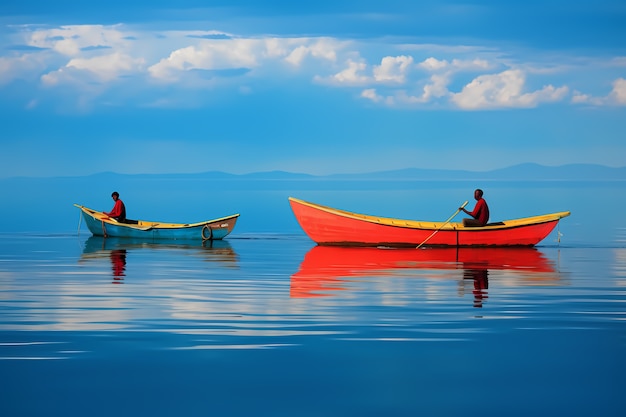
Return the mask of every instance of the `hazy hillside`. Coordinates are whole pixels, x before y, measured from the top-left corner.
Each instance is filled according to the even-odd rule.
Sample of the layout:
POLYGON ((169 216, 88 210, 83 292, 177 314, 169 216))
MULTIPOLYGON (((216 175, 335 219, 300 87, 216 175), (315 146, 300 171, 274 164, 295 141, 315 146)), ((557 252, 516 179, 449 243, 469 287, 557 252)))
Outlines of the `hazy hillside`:
POLYGON ((366 178, 377 179, 436 180, 517 180, 521 181, 530 180, 626 180, 626 167, 615 168, 598 165, 584 164, 576 164, 553 167, 527 163, 497 170, 485 171, 441 170, 418 169, 418 168, 379 172, 364 174, 332 175, 333 178, 351 179, 366 178))
POLYGON ((107 180, 121 175, 129 178, 138 179, 167 180, 185 179, 220 180, 352 180, 497 180, 512 180, 516 181, 535 180, 556 180, 573 181, 586 180, 591 181, 626 180, 626 167, 614 168, 600 165, 584 164, 574 164, 559 166, 549 166, 527 163, 490 171, 440 170, 414 168, 366 173, 346 174, 337 174, 320 176, 280 171, 273 171, 244 174, 233 174, 217 171, 208 171, 203 173, 185 174, 138 174, 132 175, 107 172, 92 175, 88 177, 95 180, 107 180))

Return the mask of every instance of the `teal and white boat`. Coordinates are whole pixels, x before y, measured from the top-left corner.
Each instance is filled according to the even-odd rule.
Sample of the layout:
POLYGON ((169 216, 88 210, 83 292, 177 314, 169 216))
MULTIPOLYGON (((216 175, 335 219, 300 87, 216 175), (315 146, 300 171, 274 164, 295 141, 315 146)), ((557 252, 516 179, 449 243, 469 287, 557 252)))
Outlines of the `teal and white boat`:
POLYGON ((73 205, 80 209, 86 224, 91 233, 95 236, 153 239, 198 240, 202 241, 209 240, 220 240, 227 236, 233 229, 239 216, 239 214, 188 224, 138 220, 129 220, 123 223, 109 217, 105 214, 78 204, 73 205))

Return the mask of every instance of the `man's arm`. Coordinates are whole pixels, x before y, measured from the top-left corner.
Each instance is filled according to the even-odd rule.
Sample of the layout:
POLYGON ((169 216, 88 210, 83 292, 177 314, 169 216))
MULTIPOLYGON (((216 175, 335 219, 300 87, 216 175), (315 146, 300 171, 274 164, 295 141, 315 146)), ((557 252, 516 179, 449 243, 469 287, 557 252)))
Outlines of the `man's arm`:
POLYGON ((470 214, 473 218, 478 219, 479 216, 481 212, 484 208, 485 203, 482 199, 478 201, 474 209, 470 214))
POLYGON ((121 215, 121 200, 117 200, 115 203, 114 207, 111 212, 107 213, 104 214, 106 214, 110 217, 117 217, 121 215))

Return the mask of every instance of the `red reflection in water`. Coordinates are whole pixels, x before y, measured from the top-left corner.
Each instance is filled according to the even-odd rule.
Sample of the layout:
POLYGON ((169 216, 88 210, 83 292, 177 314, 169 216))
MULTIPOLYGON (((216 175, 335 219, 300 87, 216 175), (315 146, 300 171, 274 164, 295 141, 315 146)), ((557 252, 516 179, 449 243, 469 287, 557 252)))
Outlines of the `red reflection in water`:
POLYGON ((126 263, 126 253, 127 253, 125 249, 119 249, 115 250, 110 250, 110 257, 113 275, 113 283, 118 284, 122 283, 125 275, 126 263))
POLYGON ((483 302, 488 298, 487 294, 488 286, 488 271, 485 267, 484 269, 465 269, 463 273, 463 278, 466 280, 472 280, 474 287, 473 291, 474 299, 474 307, 479 308, 483 307, 483 302))
POLYGON ((291 278, 290 296, 295 298, 329 296, 339 291, 346 290, 345 278, 363 276, 407 276, 401 271, 412 270, 463 270, 462 280, 473 280, 474 306, 480 308, 487 298, 489 270, 506 270, 512 272, 521 278, 539 282, 554 281, 559 279, 551 261, 535 248, 528 247, 516 248, 444 248, 410 249, 392 249, 347 247, 315 246, 307 253, 298 270, 291 278))

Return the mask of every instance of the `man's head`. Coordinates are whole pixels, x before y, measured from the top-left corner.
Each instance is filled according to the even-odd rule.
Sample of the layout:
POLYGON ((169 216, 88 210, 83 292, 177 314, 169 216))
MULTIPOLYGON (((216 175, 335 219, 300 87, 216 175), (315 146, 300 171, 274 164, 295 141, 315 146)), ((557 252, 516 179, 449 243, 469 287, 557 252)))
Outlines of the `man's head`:
POLYGON ((114 200, 117 200, 119 197, 119 193, 115 191, 116 192, 111 193, 113 194, 111 195, 114 200))
POLYGON ((474 193, 474 197, 477 201, 478 200, 483 197, 483 191, 480 189, 476 189, 474 193))

